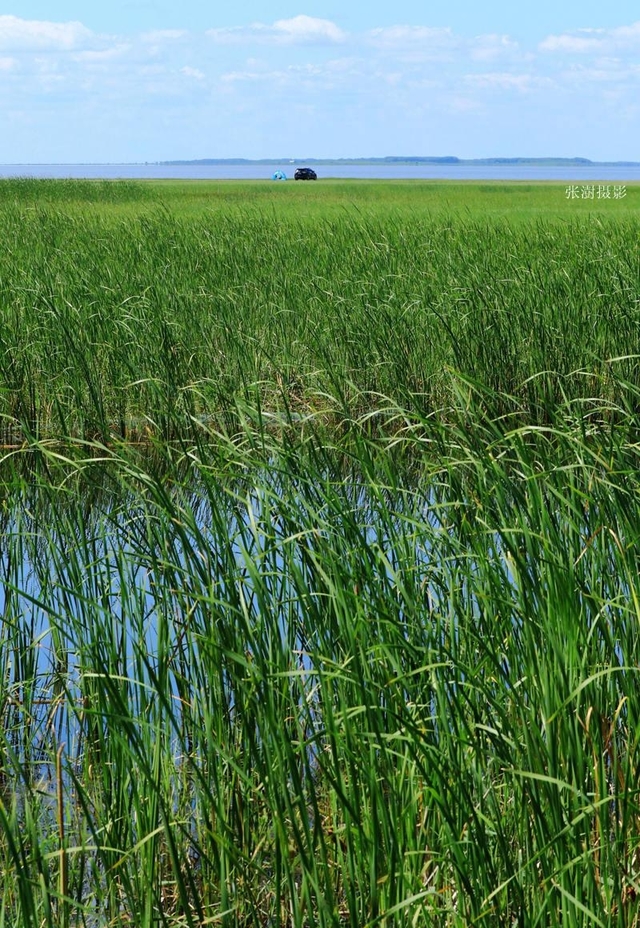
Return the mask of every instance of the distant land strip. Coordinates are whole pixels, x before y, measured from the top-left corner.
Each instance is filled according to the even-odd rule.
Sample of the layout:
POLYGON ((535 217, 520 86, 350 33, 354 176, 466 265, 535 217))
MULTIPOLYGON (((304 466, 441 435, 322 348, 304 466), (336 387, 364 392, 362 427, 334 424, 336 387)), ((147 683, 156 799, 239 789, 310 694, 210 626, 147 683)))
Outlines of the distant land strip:
POLYGON ((501 157, 470 159, 462 159, 455 156, 387 156, 383 157, 318 159, 319 158, 273 158, 257 159, 235 158, 210 158, 186 160, 175 160, 156 162, 163 165, 209 165, 296 164, 341 165, 422 164, 445 165, 526 165, 565 166, 569 165, 584 166, 640 166, 640 161, 595 161, 580 157, 569 158, 555 157, 501 157))

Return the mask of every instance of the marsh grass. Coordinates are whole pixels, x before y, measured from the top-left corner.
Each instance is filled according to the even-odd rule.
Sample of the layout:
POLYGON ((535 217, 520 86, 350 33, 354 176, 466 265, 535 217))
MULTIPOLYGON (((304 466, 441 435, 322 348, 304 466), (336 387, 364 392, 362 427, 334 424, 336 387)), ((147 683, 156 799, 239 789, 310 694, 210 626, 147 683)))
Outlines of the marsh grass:
POLYGON ((151 188, 146 185, 127 180, 38 179, 26 176, 17 178, 0 180, 0 202, 4 205, 13 204, 28 208, 56 205, 63 205, 66 209, 77 204, 98 205, 102 206, 119 205, 148 201, 152 195, 151 188))
POLYGON ((190 450, 146 466, 124 445, 95 459, 65 463, 44 444, 37 451, 47 462, 47 478, 14 487, 5 534, 3 636, 4 684, 4 923, 148 925, 635 924, 640 824, 637 794, 638 716, 637 444, 623 439, 606 443, 576 422, 561 429, 504 428, 467 397, 465 427, 450 427, 399 408, 387 412, 406 424, 391 440, 368 437, 362 421, 332 445, 322 430, 298 442, 252 426, 231 436, 205 434, 190 450), (400 439, 412 447, 406 463, 394 452, 400 439), (91 507, 79 490, 87 480, 91 507))
MULTIPOLYGON (((398 211, 286 218, 249 206, 183 220, 154 203, 124 216, 102 208, 77 212, 41 202, 32 209, 12 202, 7 194, 1 208, 5 238, 0 257, 2 312, 0 323, 0 405, 6 444, 34 438, 138 439, 150 433, 166 438, 187 432, 192 419, 223 419, 243 400, 272 412, 285 402, 295 414, 315 413, 318 395, 339 399, 343 418, 353 419, 376 409, 376 395, 386 396, 422 414, 452 404, 449 370, 490 387, 496 396, 513 396, 527 423, 549 423, 558 404, 582 398, 617 404, 627 401, 616 384, 638 384, 638 229, 636 220, 509 223, 398 211)), ((103 185, 112 197, 137 197, 138 185, 103 185)))
POLYGON ((637 223, 512 226, 393 216, 282 224, 250 211, 190 223, 156 211, 119 219, 5 205, 6 243, 0 251, 5 437, 0 514, 0 740, 0 926, 30 926, 380 928, 394 926, 636 926, 640 894, 638 532, 637 223))

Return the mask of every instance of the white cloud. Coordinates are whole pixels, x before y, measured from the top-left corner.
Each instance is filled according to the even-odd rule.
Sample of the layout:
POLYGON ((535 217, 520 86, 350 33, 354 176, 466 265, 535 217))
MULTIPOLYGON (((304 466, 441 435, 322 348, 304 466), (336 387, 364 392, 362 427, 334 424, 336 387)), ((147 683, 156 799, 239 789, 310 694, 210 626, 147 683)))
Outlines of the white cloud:
POLYGON ((352 59, 333 59, 318 65, 310 64, 290 65, 285 68, 267 69, 259 65, 252 67, 248 61, 246 69, 230 71, 222 75, 220 79, 223 84, 228 86, 252 83, 258 83, 263 90, 288 87, 293 88, 303 87, 308 90, 326 90, 340 88, 348 85, 353 88, 362 74, 358 68, 358 62, 352 59))
POLYGON ((204 80, 205 76, 204 72, 198 69, 188 66, 186 66, 180 69, 180 73, 187 77, 200 81, 204 80))
POLYGON ((555 36, 553 35, 547 37, 539 46, 542 51, 558 52, 581 53, 600 50, 603 46, 603 40, 599 38, 586 37, 579 35, 572 35, 567 34, 555 36))
POLYGON ((592 66, 575 66, 562 71, 562 79, 568 84, 580 87, 587 82, 606 84, 616 83, 621 87, 630 82, 640 80, 640 65, 625 65, 617 59, 601 59, 594 61, 592 66))
MULTIPOLYGON (((259 72, 255 71, 231 71, 222 75, 220 79, 223 83, 232 84, 242 82, 248 82, 262 80, 267 76, 264 71, 259 72)), ((267 75, 271 77, 273 75, 267 75)))
POLYGON ((620 42, 618 43, 628 42, 635 45, 640 44, 640 20, 628 26, 621 26, 610 31, 615 41, 620 42))
POLYGON ((62 23, 46 21, 26 20, 10 15, 0 15, 0 48, 20 50, 42 50, 46 49, 71 50, 87 43, 92 37, 92 32, 79 22, 66 22, 62 23))
MULTIPOLYGON (((591 110, 603 113, 602 125, 616 113, 638 114, 640 71, 640 22, 614 29, 585 29, 547 36, 541 44, 521 43, 504 34, 470 35, 447 28, 404 24, 347 33, 335 21, 303 15, 200 33, 177 28, 116 36, 93 33, 80 22, 39 22, 4 15, 0 17, 0 95, 17 113, 45 112, 56 115, 58 125, 82 112, 93 129, 67 141, 103 133, 106 149, 101 157, 112 159, 111 148, 133 145, 135 137, 161 140, 168 113, 193 112, 198 131, 194 147, 205 143, 200 127, 215 123, 219 130, 213 138, 242 138, 244 142, 216 142, 220 156, 231 150, 252 156, 244 147, 260 134, 262 146, 281 146, 275 126, 290 122, 293 142, 321 125, 339 153, 347 143, 354 150, 366 143, 369 150, 387 145, 391 125, 398 127, 397 146, 404 148, 403 138, 432 138, 423 127, 431 120, 442 120, 444 134, 476 123, 478 132, 488 131, 479 114, 499 124, 505 113, 556 113, 559 139, 572 112, 591 110), (119 126, 127 115, 134 132, 103 131, 103 125, 119 126), (246 128, 256 121, 265 128, 259 133, 246 128), (298 116, 306 110, 309 122, 298 116)), ((160 153, 139 147, 138 156, 162 157, 160 153)), ((462 147, 467 144, 466 128, 459 133, 462 147)), ((502 136, 510 139, 514 131, 509 124, 502 136)))
POLYGON ((474 115, 483 112, 483 108, 477 99, 455 94, 447 99, 447 106, 455 112, 461 115, 474 115))
POLYGON ((480 62, 532 60, 531 54, 523 52, 518 44, 507 35, 499 34, 485 34, 469 38, 455 34, 450 28, 438 28, 423 26, 397 25, 371 30, 363 36, 364 43, 391 57, 396 55, 399 61, 408 62, 418 62, 437 61, 454 63, 469 59, 480 62))
POLYGON ((581 54, 592 52, 601 53, 611 53, 617 50, 640 50, 640 20, 630 25, 618 27, 611 29, 579 29, 574 32, 548 36, 539 45, 540 50, 551 52, 561 52, 581 54))
POLYGON ((211 29, 206 34, 216 42, 222 44, 243 44, 258 43, 282 45, 337 44, 345 41, 346 35, 337 25, 329 20, 315 18, 304 15, 300 15, 290 19, 278 20, 270 26, 259 23, 246 27, 211 29))
POLYGON ((80 62, 93 63, 98 63, 106 61, 110 61, 123 57, 130 51, 132 46, 124 43, 112 47, 100 50, 87 50, 79 52, 73 56, 73 60, 80 62))
POLYGON ((300 42, 305 43, 314 42, 342 43, 346 37, 342 30, 332 22, 328 20, 315 18, 304 15, 300 15, 291 19, 276 21, 272 29, 296 44, 300 42))
POLYGON ((412 46, 445 48, 456 47, 458 41, 450 28, 434 28, 423 26, 397 25, 394 26, 374 29, 368 32, 366 38, 369 43, 375 46, 383 48, 396 49, 400 47, 412 46))
POLYGON ((502 58, 506 58, 523 57, 517 42, 513 41, 509 36, 497 34, 487 34, 475 37, 470 44, 471 57, 475 60, 482 61, 491 61, 502 58))
POLYGON ((508 72, 490 72, 466 75, 465 82, 469 86, 480 89, 492 89, 504 91, 515 90, 521 92, 529 92, 543 86, 552 84, 552 80, 528 73, 520 74, 508 72))
POLYGON ((296 73, 296 69, 291 68, 281 70, 263 71, 234 71, 223 74, 220 79, 223 84, 229 85, 247 83, 258 83, 263 90, 268 86, 279 85, 281 86, 294 84, 299 82, 300 72, 296 73))

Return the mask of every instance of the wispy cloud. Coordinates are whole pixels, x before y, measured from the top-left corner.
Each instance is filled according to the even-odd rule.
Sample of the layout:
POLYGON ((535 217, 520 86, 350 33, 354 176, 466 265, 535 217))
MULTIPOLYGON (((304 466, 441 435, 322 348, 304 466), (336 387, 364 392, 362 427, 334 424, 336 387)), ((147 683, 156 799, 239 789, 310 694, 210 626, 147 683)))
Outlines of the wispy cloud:
POLYGON ((529 93, 539 88, 552 85, 551 79, 528 73, 496 72, 485 72, 465 76, 465 83, 471 88, 505 91, 515 90, 521 93, 529 93))
POLYGON ((424 26, 404 25, 396 25, 391 27, 377 28, 369 31, 364 38, 371 44, 378 47, 392 49, 405 48, 409 46, 425 48, 449 48, 456 47, 460 42, 450 28, 433 28, 424 26))
POLYGON ((25 20, 12 15, 0 15, 0 48, 18 51, 51 49, 64 50, 71 50, 86 44, 92 37, 93 33, 79 22, 66 22, 62 23, 46 21, 25 20))
POLYGON ((123 58, 131 50, 132 46, 126 43, 122 43, 108 48, 97 50, 93 49, 80 51, 73 55, 73 60, 79 63, 101 63, 113 61, 114 59, 123 58))
MULTIPOLYGON (((576 34, 564 34, 560 35, 549 35, 539 46, 540 50, 548 52, 562 52, 577 53, 598 52, 603 46, 603 39, 592 35, 576 34)), ((582 30, 583 34, 587 30, 582 30)))
POLYGON ((521 61, 523 57, 532 57, 523 52, 519 44, 507 35, 499 34, 487 34, 476 37, 469 42, 469 49, 472 59, 478 61, 493 61, 503 59, 516 59, 521 61))
POLYGON ((172 42, 186 38, 189 34, 187 30, 172 29, 170 30, 157 30, 146 32, 141 35, 141 39, 144 43, 153 44, 158 44, 166 42, 172 42))
POLYGON ((250 26, 215 29, 208 30, 207 35, 218 44, 268 44, 283 45, 336 44, 344 42, 347 36, 336 24, 329 20, 314 18, 303 14, 293 18, 279 20, 270 25, 256 23, 250 26))
POLYGON ((626 64, 618 59, 601 59, 587 65, 581 63, 570 68, 565 68, 562 72, 562 80, 567 85, 575 87, 581 87, 587 82, 599 84, 615 84, 621 88, 632 83, 640 83, 640 65, 626 64))
POLYGON ((206 76, 204 72, 196 68, 185 66, 180 69, 180 73, 189 78, 199 81, 203 81, 206 76))
POLYGON ((547 36, 539 45, 540 50, 544 52, 556 52, 578 54, 586 54, 591 52, 599 54, 633 50, 640 51, 640 21, 632 24, 611 29, 581 29, 557 35, 547 36))
POLYGON ((282 88, 297 89, 303 88, 307 91, 326 91, 332 89, 339 89, 347 83, 354 89, 362 79, 370 80, 370 73, 363 72, 356 60, 347 58, 330 60, 317 65, 313 64, 290 65, 286 68, 270 69, 254 61, 247 69, 230 71, 223 74, 220 79, 225 85, 256 83, 263 87, 276 85, 282 88))
MULTIPOLYGON (((347 33, 337 21, 304 15, 198 33, 176 28, 125 35, 100 35, 80 22, 52 22, 0 15, 0 115, 48 113, 57 136, 75 137, 64 125, 77 124, 76 145, 100 134, 109 146, 133 146, 135 138, 160 138, 169 118, 181 123, 180 147, 190 134, 193 151, 208 145, 205 127, 217 126, 211 155, 229 156, 228 138, 244 139, 236 154, 269 155, 250 147, 257 135, 272 152, 282 146, 278 127, 287 127, 291 138, 318 139, 317 152, 326 151, 325 139, 334 139, 337 152, 388 149, 391 125, 393 148, 408 150, 430 149, 438 126, 444 148, 462 150, 474 133, 489 133, 489 121, 504 119, 503 136, 522 140, 513 127, 520 120, 522 134, 538 119, 539 131, 553 125, 552 141, 581 129, 576 112, 598 113, 598 125, 615 127, 615 119, 637 120, 640 77, 640 22, 612 29, 578 29, 548 36, 538 43, 519 43, 507 34, 470 35, 425 24, 399 24, 347 33)), ((142 157, 162 157, 162 151, 141 150, 142 157)), ((118 150, 98 157, 119 157, 118 150)), ((571 135, 571 150, 579 143, 571 135)))

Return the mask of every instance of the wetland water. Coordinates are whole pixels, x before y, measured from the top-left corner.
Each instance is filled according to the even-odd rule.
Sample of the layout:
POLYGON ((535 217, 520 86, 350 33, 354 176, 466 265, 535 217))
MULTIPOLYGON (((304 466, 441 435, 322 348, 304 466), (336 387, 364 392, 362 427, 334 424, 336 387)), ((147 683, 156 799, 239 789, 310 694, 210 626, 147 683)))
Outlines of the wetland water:
MULTIPOLYGON (((314 165, 319 178, 408 180, 413 179, 522 181, 623 182, 640 182, 640 165, 607 164, 575 165, 510 165, 392 164, 336 164, 314 165)), ((295 168, 304 162, 297 160, 294 165, 286 161, 263 164, 167 164, 160 163, 138 164, 0 164, 0 178, 21 177, 54 178, 136 179, 246 180, 259 179, 270 179, 275 170, 282 170, 292 179, 295 168)))

